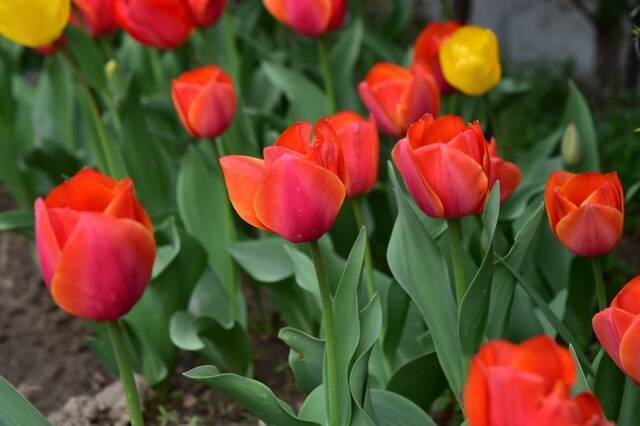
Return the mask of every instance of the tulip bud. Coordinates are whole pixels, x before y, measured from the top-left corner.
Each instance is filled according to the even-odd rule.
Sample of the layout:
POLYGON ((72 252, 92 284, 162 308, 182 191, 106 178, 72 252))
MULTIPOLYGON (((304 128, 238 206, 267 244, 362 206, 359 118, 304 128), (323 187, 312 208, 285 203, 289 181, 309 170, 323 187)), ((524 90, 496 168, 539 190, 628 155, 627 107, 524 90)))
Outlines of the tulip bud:
POLYGON ((129 178, 117 181, 90 169, 83 169, 72 178, 54 189, 44 200, 40 198, 35 202, 35 228, 37 251, 44 280, 55 301, 62 309, 75 316, 94 321, 113 321, 126 314, 141 297, 150 278, 156 250, 152 225, 144 209, 134 195, 133 184, 129 178))
POLYGON ((110 81, 118 70, 118 64, 116 60, 115 59, 111 59, 105 64, 104 68, 105 76, 108 82, 109 81, 110 81))
POLYGON ((188 0, 189 5, 194 19, 198 27, 206 27, 214 24, 221 16, 227 4, 227 0, 188 0))
POLYGON ((232 123, 236 109, 237 99, 231 78, 219 68, 215 66, 207 66, 184 73, 172 83, 172 97, 174 105, 183 124, 191 136, 213 138, 223 133, 232 123))
POLYGON ((22 45, 33 48, 45 46, 50 44, 60 37, 69 20, 70 12, 70 0, 0 0, 0 35, 22 45))
POLYGON ((569 123, 566 129, 562 140, 561 151, 563 162, 566 166, 573 166, 579 163, 581 156, 581 150, 579 137, 574 123, 569 123))
POLYGON ((577 255, 590 257, 602 255, 612 250, 618 243, 622 235, 624 216, 624 198, 622 186, 615 172, 607 174, 593 173, 587 173, 575 174, 564 171, 553 171, 546 185, 545 198, 546 209, 551 228, 557 238, 568 248, 577 255))
POLYGON ((443 75, 439 57, 439 53, 442 43, 450 37, 461 26, 457 22, 451 21, 449 22, 431 22, 422 30, 415 43, 413 61, 424 64, 430 68, 439 86, 440 92, 443 96, 452 93, 455 89, 449 85, 443 75))
POLYGON ((336 29, 341 26, 346 12, 347 0, 263 0, 264 5, 271 15, 275 17, 278 21, 292 28, 300 34, 310 36, 320 36, 328 31, 336 29))
POLYGON ((118 24, 116 18, 113 0, 72 0, 79 13, 81 21, 82 21, 93 38, 98 38, 107 35, 118 29, 118 24))

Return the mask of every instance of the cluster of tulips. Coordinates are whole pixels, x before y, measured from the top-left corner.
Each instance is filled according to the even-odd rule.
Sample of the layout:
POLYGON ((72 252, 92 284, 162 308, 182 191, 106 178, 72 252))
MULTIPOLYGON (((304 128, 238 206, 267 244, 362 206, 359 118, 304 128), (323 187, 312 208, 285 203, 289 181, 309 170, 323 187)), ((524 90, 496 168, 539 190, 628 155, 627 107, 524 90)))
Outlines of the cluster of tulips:
MULTIPOLYGON (((465 263, 461 218, 486 215, 492 207, 508 200, 523 179, 519 166, 500 157, 495 135, 487 141, 480 122, 467 123, 458 115, 440 113, 441 99, 455 92, 481 97, 499 83, 502 74, 497 37, 488 29, 452 22, 428 24, 415 43, 412 64, 407 68, 388 62, 376 63, 356 88, 371 117, 345 110, 337 112, 332 79, 325 74, 325 88, 334 113, 313 123, 307 121, 293 122, 259 158, 231 153, 216 141, 233 123, 239 101, 232 79, 219 66, 209 65, 188 71, 173 80, 170 90, 176 113, 190 137, 213 141, 231 206, 247 224, 296 244, 308 242, 317 277, 325 345, 323 373, 327 425, 345 425, 345 404, 337 399, 340 385, 338 353, 346 349, 338 345, 337 291, 328 281, 318 240, 331 230, 346 198, 353 202, 359 227, 366 225, 361 202, 377 185, 382 151, 378 130, 395 141, 390 157, 415 205, 424 215, 446 222, 453 275, 453 309, 462 312, 476 280, 469 280, 465 263)), ((107 323, 125 387, 133 425, 141 425, 143 421, 120 321, 141 298, 152 275, 157 250, 153 224, 135 194, 133 180, 110 178, 111 171, 85 168, 35 202, 35 237, 42 276, 55 302, 68 313, 87 320, 107 323)), ((458 398, 469 426, 563 425, 596 426, 609 424, 596 397, 590 392, 571 394, 578 374, 573 354, 545 335, 516 344, 482 337, 477 354, 462 360, 465 384, 458 398)), ((609 303, 598 257, 613 250, 621 239, 624 219, 624 193, 616 173, 572 173, 558 169, 549 176, 544 197, 550 228, 559 241, 576 255, 593 259, 599 311, 593 318, 593 329, 602 346, 618 367, 633 380, 640 383, 640 279, 631 280, 609 303)), ((96 39, 122 28, 139 43, 161 49, 173 49, 183 44, 196 28, 214 25, 225 10, 227 0, 73 0, 73 11, 68 0, 0 0, 0 35, 49 55, 64 47, 63 29, 67 24, 83 27, 96 39)), ((346 0, 263 0, 264 6, 275 19, 304 36, 320 38, 341 27, 347 13, 346 0)), ((374 266, 367 241, 363 280, 370 302, 376 297, 374 266)), ((254 407, 255 413, 276 424, 275 416, 254 407)), ((441 350, 441 341, 434 331, 436 351, 441 350)), ((422 253, 410 253, 421 263, 422 253)), ((243 401, 242 392, 230 393, 243 401)), ((449 281, 435 284, 449 288, 449 281)), ((285 421, 281 424, 308 424, 285 421)))

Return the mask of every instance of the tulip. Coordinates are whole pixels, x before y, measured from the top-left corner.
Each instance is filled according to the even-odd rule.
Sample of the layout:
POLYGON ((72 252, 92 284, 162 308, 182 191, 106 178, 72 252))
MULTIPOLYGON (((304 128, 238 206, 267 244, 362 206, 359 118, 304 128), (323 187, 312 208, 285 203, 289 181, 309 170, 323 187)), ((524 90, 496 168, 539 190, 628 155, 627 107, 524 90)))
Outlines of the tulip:
POLYGON ((273 145, 264 149, 264 160, 247 156, 233 155, 223 156, 220 160, 229 197, 234 208, 240 217, 253 226, 277 234, 294 243, 316 241, 332 227, 345 197, 345 178, 344 163, 337 141, 337 136, 327 121, 321 121, 316 128, 314 141, 310 144, 311 126, 308 122, 299 122, 289 127, 273 145))
POLYGON ((452 86, 466 94, 476 96, 483 95, 496 85, 501 77, 501 67, 499 55, 499 47, 497 37, 491 30, 475 26, 463 26, 450 37, 442 43, 439 53, 440 64, 446 81, 452 86))
POLYGON ((191 9, 192 15, 198 27, 205 27, 215 24, 221 16, 227 4, 227 0, 187 0, 191 9))
POLYGON ((507 200, 512 194, 521 181, 521 172, 519 167, 514 163, 502 159, 498 154, 495 138, 492 138, 488 148, 491 162, 489 184, 489 188, 493 188, 496 181, 500 181, 500 199, 501 203, 507 200))
POLYGON ((447 115, 435 119, 428 113, 410 127, 406 137, 395 145, 392 152, 393 161, 400 172, 407 188, 421 210, 431 217, 444 218, 458 218, 472 214, 482 213, 489 189, 490 159, 487 142, 482 133, 479 123, 466 124, 459 116, 447 115))
POLYGON ((64 33, 58 39, 51 43, 46 45, 37 47, 33 49, 38 54, 43 56, 47 56, 56 54, 60 49, 66 47, 67 42, 64 33))
POLYGON ((113 0, 72 0, 79 13, 79 17, 86 27, 92 37, 97 38, 102 37, 115 31, 119 28, 116 18, 113 0))
POLYGON ((639 360, 640 352, 640 278, 639 275, 625 285, 612 301, 609 307, 597 313, 593 318, 592 323, 595 334, 605 350, 622 371, 637 383, 640 383, 640 364, 639 360))
POLYGON ((292 28, 297 32, 303 35, 310 36, 318 36, 322 35, 328 31, 334 30, 341 26, 346 12, 347 4, 347 0, 263 0, 263 4, 272 16, 282 23, 292 28))
POLYGON ((186 72, 172 82, 172 97, 174 105, 183 124, 191 136, 213 138, 223 133, 232 123, 237 104, 236 95, 231 78, 218 67, 212 65, 186 72))
POLYGON ((496 340, 486 343, 472 359, 468 378, 463 393, 463 403, 469 426, 603 426, 610 424, 605 421, 599 401, 590 393, 584 392, 572 399, 569 393, 576 380, 575 363, 569 351, 561 347, 547 336, 540 336, 528 340, 518 345, 501 340, 496 340))
POLYGON ((189 37, 193 30, 195 25, 189 5, 185 0, 114 0, 116 17, 121 26, 135 39, 143 44, 163 49, 171 49, 179 46, 189 37))
POLYGON ((34 48, 48 45, 60 37, 69 19, 70 11, 70 0, 0 0, 0 34, 19 44, 34 48))
POLYGON ((95 321, 114 321, 127 313, 141 297, 150 278, 156 249, 152 225, 144 209, 135 197, 133 184, 129 178, 118 181, 90 169, 83 169, 70 179, 53 190, 45 199, 39 198, 35 203, 35 230, 37 250, 43 278, 54 300, 63 310, 77 317, 95 321))
POLYGON ((424 28, 416 40, 414 50, 414 62, 422 63, 430 68, 437 82, 442 95, 447 95, 453 92, 454 89, 447 82, 444 77, 440 63, 439 56, 440 47, 444 41, 448 39, 461 25, 453 20, 448 22, 432 22, 424 28))
POLYGON ((345 164, 346 178, 346 196, 350 198, 368 193, 376 183, 378 174, 379 152, 379 140, 375 121, 370 117, 367 121, 359 115, 349 111, 343 111, 327 118, 327 121, 336 133, 345 164))
POLYGON ((566 171, 555 171, 550 176, 546 187, 545 200, 548 217, 551 228, 556 237, 568 248, 577 255, 593 257, 609 252, 618 244, 622 234, 624 215, 624 199, 622 186, 615 172, 607 174, 593 173, 574 174, 566 171))

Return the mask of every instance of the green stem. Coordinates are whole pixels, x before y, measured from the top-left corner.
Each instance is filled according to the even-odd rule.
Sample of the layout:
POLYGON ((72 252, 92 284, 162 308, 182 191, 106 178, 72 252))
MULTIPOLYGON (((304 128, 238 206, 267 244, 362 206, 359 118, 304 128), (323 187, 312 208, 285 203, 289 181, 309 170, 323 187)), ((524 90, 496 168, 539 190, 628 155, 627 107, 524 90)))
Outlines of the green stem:
POLYGON ((132 426, 143 426, 144 424, 141 408, 132 368, 130 362, 129 355, 126 348, 122 326, 119 320, 106 323, 112 344, 124 389, 126 399, 132 426))
POLYGON ((484 102, 486 111, 489 119, 489 123, 491 128, 491 132, 493 136, 496 140, 499 145, 497 146, 499 147, 503 144, 498 124, 497 119, 492 106, 489 99, 488 94, 486 94, 482 97, 484 102))
POLYGON ((119 134, 122 132, 122 126, 118 110, 117 109, 112 95, 108 88, 102 92, 103 96, 102 97, 111 117, 113 121, 114 126, 119 134))
POLYGON ((453 15, 452 9, 451 8, 447 0, 441 0, 442 11, 443 13, 444 19, 448 21, 452 19, 453 15))
MULTIPOLYGON (((368 235, 366 238, 365 257, 364 261, 365 265, 366 279, 368 295, 370 300, 374 297, 375 290, 374 271, 369 240, 368 235)), ((363 199, 358 197, 351 199, 355 218, 358 229, 366 228, 364 218, 363 199)))
POLYGON ((320 296, 322 305, 326 347, 326 353, 327 379, 326 388, 329 411, 329 425, 340 425, 339 399, 336 387, 338 382, 337 361, 335 326, 329 284, 325 270, 320 249, 317 241, 310 242, 311 253, 317 277, 320 296))
POLYGON ((599 309, 601 311, 608 307, 607 300, 606 291, 604 283, 601 264, 600 259, 596 257, 591 258, 596 290, 599 309))
POLYGON ((162 69, 162 65, 160 59, 159 52, 154 48, 150 47, 146 50, 148 50, 149 59, 150 63, 151 71, 156 87, 163 87, 164 81, 164 77, 162 69))
POLYGON ((467 285, 464 266, 464 261, 461 238, 460 223, 459 219, 447 219, 451 255, 454 273, 456 296, 458 307, 460 306, 467 288, 467 285))
POLYGON ((318 37, 317 39, 318 53, 320 65, 325 85, 325 89, 327 94, 329 110, 330 114, 334 114, 336 111, 336 103, 334 87, 330 63, 330 59, 324 38, 318 37))

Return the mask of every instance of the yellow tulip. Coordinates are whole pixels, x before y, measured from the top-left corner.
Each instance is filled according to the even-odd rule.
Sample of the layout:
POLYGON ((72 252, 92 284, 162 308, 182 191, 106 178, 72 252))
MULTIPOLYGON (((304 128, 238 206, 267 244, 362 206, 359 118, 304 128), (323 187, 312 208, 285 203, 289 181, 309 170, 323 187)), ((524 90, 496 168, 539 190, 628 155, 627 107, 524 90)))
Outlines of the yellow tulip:
POLYGON ((37 47, 49 44, 57 39, 61 34, 69 19, 70 9, 70 0, 0 0, 0 34, 17 43, 30 47, 37 47))
POLYGON ((501 67, 499 53, 499 45, 496 35, 489 29, 470 25, 462 27, 442 44, 439 53, 440 62, 445 79, 452 86, 464 93, 469 95, 478 96, 485 94, 498 83, 501 77, 501 67))

